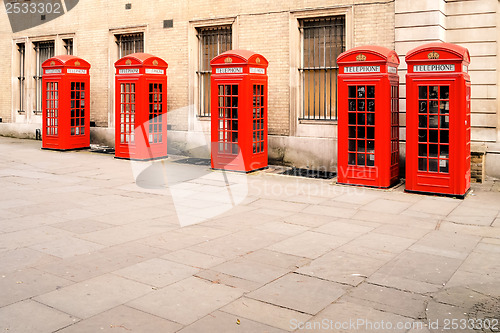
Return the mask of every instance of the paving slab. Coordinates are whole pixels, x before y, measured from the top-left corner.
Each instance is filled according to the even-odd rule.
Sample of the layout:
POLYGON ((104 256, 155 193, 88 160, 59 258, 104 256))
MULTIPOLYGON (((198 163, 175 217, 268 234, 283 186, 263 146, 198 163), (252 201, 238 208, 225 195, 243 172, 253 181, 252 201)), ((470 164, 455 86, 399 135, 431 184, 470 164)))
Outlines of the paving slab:
POLYGON ((396 314, 406 317, 417 319, 425 318, 425 313, 426 305, 430 298, 427 296, 416 294, 411 292, 403 291, 397 289, 380 286, 368 283, 364 283, 351 291, 348 296, 342 298, 342 301, 359 304, 372 307, 379 310, 396 314))
POLYGON ((305 265, 309 263, 311 259, 298 256, 291 255, 279 252, 265 249, 261 249, 250 253, 244 256, 244 258, 258 262, 278 267, 290 269, 295 269, 305 265))
POLYGON ((402 252, 413 244, 415 243, 415 239, 396 236, 384 234, 379 234, 374 231, 366 234, 362 235, 349 243, 349 245, 356 245, 364 247, 370 249, 390 253, 398 254, 402 252))
POLYGON ((294 273, 290 273, 248 294, 247 297, 301 312, 312 315, 316 314, 328 305, 336 300, 346 292, 346 288, 340 285, 335 283, 294 273))
POLYGON ((24 301, 0 308, 0 330, 4 332, 41 333, 51 333, 79 321, 80 319, 58 310, 31 300, 24 301))
POLYGON ((442 285, 430 283, 424 281, 420 281, 411 279, 404 276, 397 276, 383 271, 381 272, 377 272, 370 276, 367 280, 367 282, 380 286, 384 286, 404 291, 406 291, 418 294, 428 294, 434 292, 436 292, 442 288, 442 285))
MULTIPOLYGON (((322 332, 340 332, 344 333, 357 332, 394 332, 403 333, 413 326, 413 319, 388 312, 375 309, 375 308, 348 302, 340 301, 330 305, 306 323, 302 323, 305 331, 322 332), (399 324, 402 328, 397 328, 399 324)), ((294 327, 298 326, 294 321, 294 327)))
POLYGON ((254 229, 245 229, 226 236, 204 242, 190 247, 191 250, 224 258, 231 259, 257 250, 265 247, 289 237, 286 235, 254 229))
MULTIPOLYGON (((463 261, 459 259, 435 255, 424 253, 420 253, 407 250, 402 253, 394 260, 383 266, 377 273, 388 276, 395 276, 401 278, 401 282, 405 280, 418 281, 438 285, 444 285, 459 268, 463 261)), ((407 288, 411 290, 411 286, 407 288)))
POLYGON ((79 238, 75 237, 66 237, 51 241, 30 246, 33 249, 54 256, 61 258, 66 258, 93 252, 106 247, 105 245, 99 244, 94 242, 83 240, 79 238))
POLYGON ((18 270, 56 262, 62 259, 28 248, 20 248, 14 250, 4 251, 0 251, 0 261, 3 265, 0 265, 0 272, 10 272, 18 270))
POLYGON ((334 217, 327 216, 315 214, 298 213, 284 218, 283 220, 287 223, 301 225, 307 227, 317 227, 328 223, 337 219, 334 217))
POLYGON ((415 203, 408 208, 408 211, 437 215, 445 216, 451 213, 454 209, 460 205, 460 201, 454 199, 442 197, 433 197, 431 198, 425 198, 415 203))
POLYGON ((334 236, 330 235, 311 231, 307 231, 299 235, 292 237, 267 247, 270 250, 292 255, 314 259, 350 241, 350 238, 334 236))
POLYGON ((403 202, 398 200, 384 199, 378 199, 374 200, 367 204, 361 207, 361 210, 366 210, 372 212, 377 212, 393 214, 398 214, 402 212, 412 205, 411 203, 403 202))
POLYGON ((198 273, 200 269, 182 264, 163 259, 153 258, 112 272, 112 274, 116 275, 145 284, 159 288, 164 287, 168 285, 184 279, 198 273))
POLYGON ((375 228, 372 226, 365 226, 360 220, 357 224, 355 220, 343 219, 339 219, 332 222, 330 222, 314 229, 315 232, 324 233, 336 236, 350 238, 354 238, 361 235, 369 232, 375 228))
POLYGON ((458 235, 454 233, 443 231, 431 231, 410 247, 410 250, 416 252, 431 254, 459 259, 465 259, 469 255, 480 240, 480 238, 476 236, 464 235, 458 235))
POLYGON ((6 273, 0 274, 0 289, 2 295, 0 299, 0 307, 11 304, 37 296, 69 285, 74 283, 72 281, 31 268, 29 268, 6 273))
POLYGON ((220 309, 223 311, 237 316, 240 318, 245 318, 287 331, 292 331, 290 323, 293 319, 301 321, 306 321, 310 319, 311 315, 306 314, 270 304, 255 300, 250 298, 242 297, 220 309))
POLYGON ((184 326, 164 319, 135 309, 125 306, 117 306, 115 308, 105 311, 87 319, 82 320, 57 332, 60 333, 79 333, 102 332, 110 332, 114 333, 122 331, 125 332, 158 333, 172 333, 179 330, 184 326))
POLYGON ((139 310, 167 319, 184 325, 188 325, 200 319, 221 307, 233 301, 238 298, 243 294, 242 290, 211 282, 194 277, 191 277, 171 285, 129 302, 128 305, 139 310))
POLYGON ((36 266, 37 269, 74 281, 79 282, 105 274, 155 257, 163 256, 169 251, 151 247, 138 243, 128 243, 126 244, 109 247, 95 252, 41 264, 36 266))
POLYGON ((191 325, 179 331, 179 333, 204 333, 208 332, 247 333, 263 332, 268 333, 281 333, 286 331, 244 318, 239 318, 239 316, 219 311, 216 311, 208 315, 191 325))
POLYGON ((309 205, 300 212, 306 214, 310 214, 321 215, 330 217, 335 218, 351 218, 356 213, 356 209, 352 207, 347 208, 343 207, 333 207, 329 205, 309 205))
POLYGON ((226 262, 212 268, 212 270, 243 279, 252 281, 264 284, 272 281, 290 272, 289 269, 274 266, 254 261, 244 257, 231 260, 226 262))
POLYGON ((261 287, 263 283, 248 280, 223 273, 208 269, 195 274, 195 277, 208 281, 212 283, 225 285, 230 287, 239 289, 245 292, 249 292, 257 289, 261 287))
POLYGON ((378 270, 386 261, 359 255, 339 251, 335 251, 327 254, 296 270, 296 272, 306 275, 349 285, 356 286, 363 282, 366 278, 378 270))
POLYGON ((182 249, 166 254, 160 258, 165 259, 172 261, 192 266, 194 267, 207 269, 222 263, 227 260, 226 259, 186 249, 182 249))
POLYGON ((83 234, 100 230, 112 227, 114 224, 101 222, 91 219, 82 219, 78 220, 66 221, 58 223, 52 223, 51 226, 65 230, 75 234, 83 234))
POLYGON ((110 309, 151 292, 152 290, 151 286, 130 280, 111 274, 106 274, 101 276, 81 282, 73 284, 45 294, 35 297, 34 300, 64 312, 78 317, 84 319, 110 309))

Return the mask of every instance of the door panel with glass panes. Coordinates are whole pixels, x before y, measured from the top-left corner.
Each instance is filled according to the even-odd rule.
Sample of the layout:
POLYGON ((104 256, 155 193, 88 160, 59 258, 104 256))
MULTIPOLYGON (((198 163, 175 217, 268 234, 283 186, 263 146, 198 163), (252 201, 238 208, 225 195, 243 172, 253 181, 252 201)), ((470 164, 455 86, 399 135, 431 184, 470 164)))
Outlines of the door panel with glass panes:
POLYGON ((375 85, 350 85, 348 88, 348 164, 355 166, 371 167, 375 166, 375 85))
POLYGON ((429 173, 444 174, 448 175, 450 171, 449 159, 450 149, 450 84, 438 85, 418 85, 418 172, 429 173))

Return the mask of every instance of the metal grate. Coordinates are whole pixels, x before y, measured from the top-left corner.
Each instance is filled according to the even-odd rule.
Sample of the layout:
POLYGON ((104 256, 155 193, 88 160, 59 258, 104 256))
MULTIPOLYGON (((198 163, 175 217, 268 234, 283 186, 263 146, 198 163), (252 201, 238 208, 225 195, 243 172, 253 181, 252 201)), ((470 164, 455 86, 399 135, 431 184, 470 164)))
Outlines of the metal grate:
POLYGON ((36 104, 35 108, 33 112, 36 114, 42 114, 42 77, 43 71, 42 66, 43 62, 50 58, 54 56, 54 41, 44 41, 42 42, 35 42, 34 47, 36 55, 36 75, 33 77, 35 81, 35 88, 36 104))
POLYGON ((73 55, 73 39, 69 38, 71 39, 63 39, 64 45, 66 52, 67 55, 73 55))
POLYGON ((24 43, 20 43, 18 44, 17 45, 17 49, 19 53, 19 74, 18 78, 19 84, 19 107, 18 111, 19 113, 23 113, 25 112, 24 107, 24 98, 25 76, 25 45, 24 43))
POLYGON ((302 35, 302 63, 300 68, 302 87, 302 110, 301 119, 320 120, 332 120, 337 118, 337 80, 338 68, 336 60, 337 56, 345 50, 345 16, 334 16, 300 20, 300 28, 302 35))
POLYGON ((140 53, 144 52, 144 35, 141 31, 141 33, 125 34, 117 35, 116 37, 119 50, 119 58, 126 56, 133 53, 140 53))
POLYGON ((232 49, 232 33, 231 26, 219 26, 215 27, 210 27, 198 28, 198 32, 197 36, 199 41, 199 64, 197 73, 199 82, 199 105, 198 116, 203 117, 207 117, 211 115, 210 106, 210 86, 211 70, 210 61, 219 54, 232 49))

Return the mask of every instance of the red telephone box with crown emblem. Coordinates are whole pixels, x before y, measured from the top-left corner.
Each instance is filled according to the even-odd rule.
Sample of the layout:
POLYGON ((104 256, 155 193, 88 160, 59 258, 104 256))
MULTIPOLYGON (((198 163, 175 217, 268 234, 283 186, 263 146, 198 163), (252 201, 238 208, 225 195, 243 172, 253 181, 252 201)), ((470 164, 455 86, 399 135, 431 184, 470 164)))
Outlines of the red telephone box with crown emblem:
POLYGON ((89 105, 90 78, 89 71, 91 66, 88 62, 78 57, 67 55, 51 57, 42 64, 43 73, 42 78, 42 109, 43 113, 42 136, 42 149, 66 150, 86 148, 90 147, 89 105))
POLYGON ((267 73, 268 61, 262 55, 246 50, 230 50, 219 55, 211 60, 212 73, 211 78, 211 160, 212 168, 219 169, 248 172, 268 167, 267 128, 267 116, 268 78, 267 73))
POLYGON ((393 51, 379 46, 365 46, 351 49, 339 55, 337 61, 339 67, 338 86, 338 183, 383 188, 389 187, 399 180, 399 175, 399 78, 397 72, 399 61, 397 54, 393 51))
POLYGON ((409 51, 406 56, 408 71, 406 75, 406 112, 407 116, 406 133, 406 191, 441 194, 460 197, 464 197, 470 188, 471 164, 471 128, 470 124, 471 118, 470 102, 471 90, 470 78, 468 74, 468 66, 470 62, 469 51, 465 48, 457 45, 446 43, 429 43, 409 51))
POLYGON ((167 157, 167 70, 168 64, 160 58, 149 54, 141 53, 134 53, 122 58, 115 63, 116 72, 115 79, 115 158, 139 160, 151 160, 167 157))

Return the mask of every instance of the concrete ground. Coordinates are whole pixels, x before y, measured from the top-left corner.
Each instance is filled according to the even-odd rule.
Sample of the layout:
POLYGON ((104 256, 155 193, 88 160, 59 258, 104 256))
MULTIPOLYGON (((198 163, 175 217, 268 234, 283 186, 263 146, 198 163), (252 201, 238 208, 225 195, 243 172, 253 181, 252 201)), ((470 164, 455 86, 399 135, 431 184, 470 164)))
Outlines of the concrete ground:
POLYGON ((268 171, 247 175, 209 170, 208 166, 178 163, 172 158, 156 163, 115 160, 113 156, 85 151, 71 152, 41 151, 39 142, 0 137, 0 332, 72 332, 325 332, 445 332, 500 331, 500 185, 494 182, 473 186, 473 192, 465 200, 403 193, 403 185, 388 191, 334 185, 331 180, 319 180, 277 175, 268 171))

